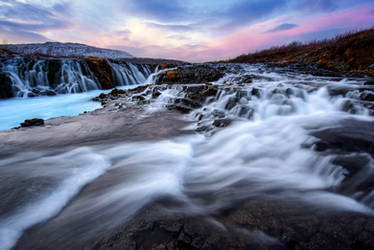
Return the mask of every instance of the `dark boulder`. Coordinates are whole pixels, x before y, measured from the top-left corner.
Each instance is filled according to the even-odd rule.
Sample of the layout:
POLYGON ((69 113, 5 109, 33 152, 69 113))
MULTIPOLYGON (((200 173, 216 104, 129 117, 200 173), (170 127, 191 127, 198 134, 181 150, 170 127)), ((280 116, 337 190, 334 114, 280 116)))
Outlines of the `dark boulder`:
POLYGON ((208 65, 193 65, 195 66, 179 67, 175 69, 167 71, 159 75, 157 81, 156 79, 156 84, 162 84, 185 83, 201 83, 217 81, 219 79, 224 75, 221 70, 220 70, 208 65))
POLYGON ((40 95, 55 96, 56 94, 54 91, 50 90, 46 90, 42 91, 39 93, 40 95))
POLYGON ((9 77, 6 73, 1 72, 0 75, 0 98, 9 98, 13 97, 12 87, 12 83, 10 78, 9 77))
POLYGON ((22 124, 21 122, 21 127, 27 127, 36 126, 40 126, 44 125, 44 121, 43 119, 35 118, 33 119, 25 120, 22 124))
POLYGON ((364 92, 360 94, 360 99, 364 101, 374 101, 374 93, 370 92, 364 92))
POLYGON ((229 126, 232 122, 232 120, 227 118, 223 118, 225 119, 216 119, 213 123, 214 126, 219 127, 225 127, 229 126))
POLYGON ((47 61, 46 60, 47 70, 48 68, 47 73, 49 85, 54 88, 58 86, 61 82, 61 60, 52 59, 47 61))
POLYGON ((112 67, 110 65, 107 60, 102 58, 89 57, 84 59, 87 62, 88 66, 100 83, 103 90, 104 89, 110 89, 115 87, 115 83, 113 77, 112 67))
POLYGON ((373 86, 374 84, 374 79, 370 79, 363 84, 366 86, 373 86))

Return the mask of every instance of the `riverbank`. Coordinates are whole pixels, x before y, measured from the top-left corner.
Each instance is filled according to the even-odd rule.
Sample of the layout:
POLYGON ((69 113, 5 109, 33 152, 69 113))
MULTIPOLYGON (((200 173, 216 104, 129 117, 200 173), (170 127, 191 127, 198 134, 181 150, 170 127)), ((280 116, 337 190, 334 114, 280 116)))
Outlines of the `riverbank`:
POLYGON ((225 62, 238 63, 253 63, 276 62, 300 63, 310 65, 318 65, 319 67, 331 70, 341 74, 346 73, 354 74, 359 73, 374 75, 374 60, 372 56, 374 53, 374 28, 362 31, 346 33, 329 40, 317 41, 304 44, 296 42, 287 45, 268 49, 253 53, 245 54, 229 60, 225 62))

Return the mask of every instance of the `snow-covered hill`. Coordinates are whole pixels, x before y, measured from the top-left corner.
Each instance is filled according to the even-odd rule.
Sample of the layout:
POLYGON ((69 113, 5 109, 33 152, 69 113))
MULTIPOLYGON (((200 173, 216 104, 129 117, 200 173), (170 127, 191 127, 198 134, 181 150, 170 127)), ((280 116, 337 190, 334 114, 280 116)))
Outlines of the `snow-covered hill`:
POLYGON ((8 50, 14 52, 22 54, 41 54, 50 56, 63 57, 86 57, 91 56, 96 57, 116 59, 123 58, 135 58, 130 54, 123 51, 99 48, 77 43, 71 43, 49 42, 39 44, 20 44, 4 45, 0 45, 0 47, 8 50))

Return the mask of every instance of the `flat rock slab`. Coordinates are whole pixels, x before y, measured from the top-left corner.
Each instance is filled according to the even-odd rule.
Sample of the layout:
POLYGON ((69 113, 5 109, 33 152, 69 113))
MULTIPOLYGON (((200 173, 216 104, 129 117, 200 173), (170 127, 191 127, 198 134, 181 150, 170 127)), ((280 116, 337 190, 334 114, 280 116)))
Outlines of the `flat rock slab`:
POLYGON ((21 152, 74 146, 95 145, 105 143, 112 143, 126 141, 153 140, 174 137, 188 132, 181 129, 190 123, 182 120, 180 113, 173 111, 160 112, 147 115, 143 115, 139 108, 134 107, 121 110, 117 112, 107 112, 104 110, 99 110, 74 117, 60 117, 46 120, 44 126, 37 127, 23 128, 0 132, 0 157, 21 152))

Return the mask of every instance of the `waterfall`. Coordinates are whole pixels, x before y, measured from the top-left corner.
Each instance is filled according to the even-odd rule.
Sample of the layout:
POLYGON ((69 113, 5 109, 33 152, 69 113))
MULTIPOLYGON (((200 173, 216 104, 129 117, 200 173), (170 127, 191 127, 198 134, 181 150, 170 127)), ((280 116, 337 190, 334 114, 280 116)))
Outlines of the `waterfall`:
POLYGON ((44 59, 22 58, 19 57, 2 60, 0 62, 0 72, 1 76, 0 85, 6 86, 10 93, 0 93, 0 98, 9 97, 31 97, 43 95, 51 95, 69 93, 78 93, 98 89, 102 89, 113 88, 117 86, 121 86, 139 84, 145 83, 148 76, 152 74, 153 70, 153 66, 137 64, 116 60, 96 59, 99 63, 103 61, 108 67, 91 68, 87 61, 82 59, 44 59), (102 83, 103 78, 108 82, 102 83))

